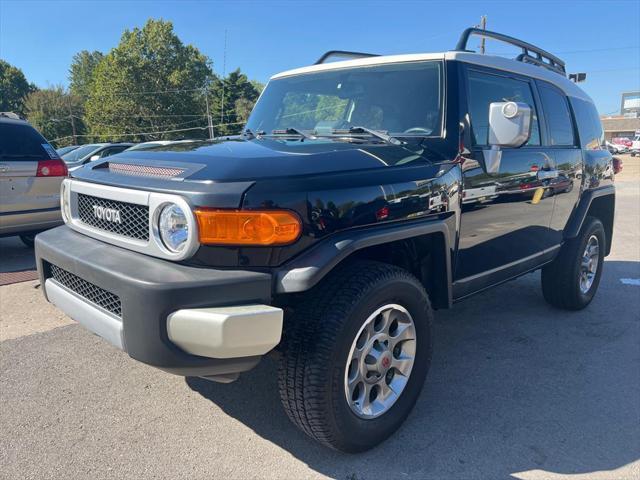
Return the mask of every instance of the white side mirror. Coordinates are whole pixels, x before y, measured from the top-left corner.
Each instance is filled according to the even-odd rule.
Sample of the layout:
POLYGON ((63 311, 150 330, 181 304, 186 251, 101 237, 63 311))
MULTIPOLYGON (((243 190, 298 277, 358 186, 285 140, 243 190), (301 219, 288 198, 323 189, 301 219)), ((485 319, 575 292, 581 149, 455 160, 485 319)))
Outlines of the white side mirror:
POLYGON ((489 113, 489 137, 488 142, 492 149, 484 151, 484 162, 487 173, 498 173, 500 169, 501 158, 502 154, 501 147, 518 148, 525 144, 530 137, 532 121, 532 110, 530 106, 524 103, 514 102, 495 102, 490 104, 489 113))
POLYGON ((516 148, 522 146, 529 139, 531 131, 532 110, 530 106, 524 103, 510 102, 495 102, 490 104, 489 117, 489 144, 493 146, 508 147, 516 148))
POLYGON ((90 161, 95 161, 100 159, 100 155, 98 154, 94 155, 92 155, 89 160, 90 161))

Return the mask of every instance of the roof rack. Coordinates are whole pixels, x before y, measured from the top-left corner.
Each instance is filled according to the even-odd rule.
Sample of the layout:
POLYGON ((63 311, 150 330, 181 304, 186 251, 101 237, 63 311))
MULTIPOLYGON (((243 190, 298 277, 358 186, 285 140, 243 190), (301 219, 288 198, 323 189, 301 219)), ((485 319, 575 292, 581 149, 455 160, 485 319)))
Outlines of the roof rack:
POLYGON ((467 44, 470 36, 475 35, 483 37, 490 38, 522 48, 522 53, 515 58, 516 61, 533 64, 550 70, 560 74, 566 77, 565 62, 554 55, 542 49, 524 41, 499 33, 476 28, 467 28, 462 34, 456 46, 456 51, 467 51, 467 44))
POLYGON ((380 56, 379 55, 367 53, 346 51, 336 50, 331 50, 322 55, 315 63, 315 65, 322 64, 326 62, 329 58, 334 57, 361 58, 372 57, 380 56))

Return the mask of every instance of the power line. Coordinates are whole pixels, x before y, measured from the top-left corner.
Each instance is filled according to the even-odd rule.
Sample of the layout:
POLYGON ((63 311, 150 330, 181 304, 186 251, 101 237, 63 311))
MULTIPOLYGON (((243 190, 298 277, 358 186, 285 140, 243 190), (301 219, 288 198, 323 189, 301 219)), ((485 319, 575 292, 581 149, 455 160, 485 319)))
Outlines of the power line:
MULTIPOLYGON (((554 51, 553 53, 557 55, 584 53, 600 52, 611 51, 628 50, 633 49, 640 49, 640 46, 629 46, 625 47, 616 47, 608 48, 588 49, 579 50, 563 51, 554 51)), ((490 55, 502 56, 506 56, 513 55, 513 53, 505 52, 499 52, 489 52, 490 55)))
MULTIPOLYGON (((199 130, 207 130, 208 126, 206 127, 194 127, 182 129, 166 130, 162 131, 146 132, 129 133, 107 134, 89 134, 77 135, 77 137, 99 137, 103 138, 108 137, 123 137, 127 136, 150 135, 154 135, 168 133, 173 133, 186 131, 199 130)), ((213 126, 216 127, 227 126, 234 125, 240 125, 246 122, 232 122, 230 123, 222 123, 213 126)), ((62 139, 73 138, 69 135, 49 140, 50 142, 54 142, 62 139)))
POLYGON ((106 92, 96 96, 103 96, 118 95, 122 96, 133 95, 159 94, 166 93, 177 93, 190 92, 201 91, 203 88, 195 88, 191 89, 181 89, 163 90, 151 91, 129 92, 106 92))

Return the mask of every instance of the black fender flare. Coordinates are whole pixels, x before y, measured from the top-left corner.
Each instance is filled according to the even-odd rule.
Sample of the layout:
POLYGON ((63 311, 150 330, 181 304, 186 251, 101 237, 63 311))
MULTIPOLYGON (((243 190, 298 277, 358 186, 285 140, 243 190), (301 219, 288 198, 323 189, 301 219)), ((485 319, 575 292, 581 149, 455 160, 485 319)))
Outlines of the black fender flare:
POLYGON ((274 293, 281 294, 303 292, 312 288, 336 266, 356 251, 369 247, 432 234, 440 234, 444 243, 444 250, 447 282, 448 302, 451 306, 452 294, 451 241, 452 230, 455 226, 455 215, 449 215, 444 218, 405 222, 349 230, 334 234, 280 267, 274 271, 274 293))
POLYGON ((567 239, 575 238, 579 233, 582 226, 592 204, 595 199, 606 196, 615 196, 615 185, 608 185, 598 188, 584 191, 577 206, 574 210, 564 230, 564 238, 567 239))
MULTIPOLYGON (((609 225, 604 225, 607 232, 608 241, 613 235, 613 219, 615 211, 615 199, 616 191, 614 185, 606 185, 606 186, 584 191, 578 203, 564 229, 564 240, 577 237, 594 200, 598 198, 609 196, 613 197, 612 205, 611 218, 609 225)), ((606 256, 611 252, 611 243, 609 240, 607 243, 606 256)))

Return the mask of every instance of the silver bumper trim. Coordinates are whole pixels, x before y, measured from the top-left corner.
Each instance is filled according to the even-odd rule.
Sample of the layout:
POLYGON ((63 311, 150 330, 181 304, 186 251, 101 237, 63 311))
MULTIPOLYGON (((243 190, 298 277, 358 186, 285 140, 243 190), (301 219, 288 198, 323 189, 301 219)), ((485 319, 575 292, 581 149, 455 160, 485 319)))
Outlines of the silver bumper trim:
POLYGON ((245 305, 235 306, 178 310, 169 315, 167 321, 168 338, 187 353, 212 358, 233 358, 263 355, 270 351, 280 342, 283 322, 283 310, 269 305, 245 305))
POLYGON ((122 321, 112 315, 93 305, 58 283, 52 279, 47 279, 44 286, 48 300, 59 308, 71 318, 79 323, 92 332, 103 338, 116 347, 122 350, 125 350, 123 327, 122 321))

